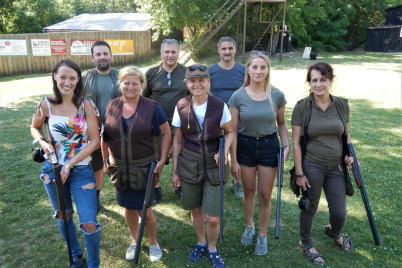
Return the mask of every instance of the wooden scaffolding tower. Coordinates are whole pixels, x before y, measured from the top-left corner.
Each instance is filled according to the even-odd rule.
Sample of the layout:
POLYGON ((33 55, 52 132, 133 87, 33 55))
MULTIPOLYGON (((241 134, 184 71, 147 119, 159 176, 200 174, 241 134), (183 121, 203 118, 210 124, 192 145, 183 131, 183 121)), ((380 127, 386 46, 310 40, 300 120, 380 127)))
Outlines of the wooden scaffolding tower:
POLYGON ((257 36, 255 45, 253 49, 265 50, 268 46, 267 34, 269 33, 269 54, 272 55, 273 51, 273 41, 274 25, 276 24, 280 25, 280 61, 282 61, 283 43, 283 39, 285 27, 286 7, 286 0, 262 0, 258 1, 250 0, 227 0, 204 25, 204 26, 181 47, 179 62, 185 64, 225 25, 236 13, 238 14, 237 25, 237 31, 236 42, 239 43, 238 40, 240 25, 240 14, 239 10, 244 7, 243 33, 242 36, 242 61, 245 62, 246 36, 250 36, 252 34, 257 36), (252 24, 258 24, 267 25, 263 33, 264 34, 256 33, 253 29, 252 24), (263 18, 263 5, 271 7, 271 18, 267 19, 263 18), (247 21, 247 14, 250 10, 255 13, 259 10, 259 16, 250 22, 247 21))

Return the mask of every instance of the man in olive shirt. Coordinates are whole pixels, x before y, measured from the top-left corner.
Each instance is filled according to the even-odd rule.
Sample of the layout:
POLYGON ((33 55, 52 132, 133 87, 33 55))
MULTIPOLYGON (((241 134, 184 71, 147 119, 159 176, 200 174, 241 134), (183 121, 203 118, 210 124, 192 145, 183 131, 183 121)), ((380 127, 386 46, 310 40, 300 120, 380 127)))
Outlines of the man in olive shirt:
MULTIPOLYGON (((174 110, 178 100, 190 94, 185 82, 184 79, 186 67, 178 62, 179 54, 179 44, 177 40, 173 39, 166 39, 162 42, 160 51, 161 53, 162 62, 153 66, 154 67, 149 68, 145 75, 146 77, 146 86, 142 93, 144 97, 152 98, 154 100, 162 107, 168 119, 172 135, 174 134, 173 127, 171 126, 174 110)), ((159 183, 155 186, 156 200, 159 200, 162 194, 159 183)))
MULTIPOLYGON (((112 58, 111 48, 110 48, 109 44, 103 41, 97 41, 91 46, 92 60, 96 68, 87 71, 83 73, 82 77, 84 90, 85 90, 86 97, 90 98, 95 104, 98 109, 100 122, 102 122, 103 113, 106 106, 110 100, 121 96, 121 93, 118 89, 117 83, 118 77, 118 71, 111 68, 112 58)), ((103 176, 103 161, 100 147, 91 155, 92 159, 91 164, 95 175, 97 194, 97 208, 99 213, 101 206, 99 197, 103 176)))

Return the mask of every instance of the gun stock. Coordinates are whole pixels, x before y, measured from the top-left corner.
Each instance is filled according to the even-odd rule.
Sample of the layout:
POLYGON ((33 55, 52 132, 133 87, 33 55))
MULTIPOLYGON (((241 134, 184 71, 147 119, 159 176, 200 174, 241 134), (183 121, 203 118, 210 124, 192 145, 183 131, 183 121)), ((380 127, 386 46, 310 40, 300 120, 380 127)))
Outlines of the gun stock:
POLYGON ((223 187, 224 169, 224 143, 225 141, 223 136, 222 135, 219 139, 219 167, 220 187, 220 243, 223 243, 223 202, 224 198, 223 197, 224 191, 223 187))
POLYGON ((283 147, 280 147, 278 163, 278 171, 277 180, 278 186, 277 201, 276 218, 275 237, 277 239, 279 239, 279 229, 280 213, 280 209, 281 191, 283 179, 284 157, 283 159, 283 147))
POLYGON ((372 213, 367 195, 362 178, 359 167, 358 162, 352 143, 348 143, 348 147, 349 151, 353 158, 354 163, 352 168, 354 177, 357 185, 360 190, 360 191, 363 201, 367 215, 370 226, 374 240, 376 245, 380 245, 381 244, 379 236, 376 227, 372 213))
POLYGON ((137 244, 135 250, 134 256, 133 263, 136 264, 138 263, 139 253, 141 246, 142 239, 144 226, 145 224, 147 209, 149 205, 150 198, 154 189, 153 179, 154 171, 156 166, 157 160, 155 160, 151 162, 150 167, 148 172, 148 176, 146 190, 144 199, 143 204, 142 212, 140 222, 137 239, 137 244))
POLYGON ((352 171, 353 175, 357 186, 360 190, 361 186, 361 185, 358 174, 357 173, 356 169, 353 164, 352 171))

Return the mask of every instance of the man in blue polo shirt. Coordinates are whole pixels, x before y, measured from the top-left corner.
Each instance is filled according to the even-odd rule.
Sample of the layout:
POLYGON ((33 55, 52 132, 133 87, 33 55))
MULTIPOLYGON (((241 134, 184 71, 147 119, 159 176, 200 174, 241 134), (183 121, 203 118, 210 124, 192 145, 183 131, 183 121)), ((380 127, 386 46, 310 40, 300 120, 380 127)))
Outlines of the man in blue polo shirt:
MULTIPOLYGON (((243 85, 245 77, 245 66, 235 62, 236 44, 234 40, 230 37, 222 37, 218 42, 218 52, 220 56, 220 62, 209 67, 210 79, 210 92, 221 99, 227 104, 233 93, 243 85)), ((243 189, 240 180, 235 178, 230 185, 231 190, 233 191, 236 197, 243 198, 243 189)))

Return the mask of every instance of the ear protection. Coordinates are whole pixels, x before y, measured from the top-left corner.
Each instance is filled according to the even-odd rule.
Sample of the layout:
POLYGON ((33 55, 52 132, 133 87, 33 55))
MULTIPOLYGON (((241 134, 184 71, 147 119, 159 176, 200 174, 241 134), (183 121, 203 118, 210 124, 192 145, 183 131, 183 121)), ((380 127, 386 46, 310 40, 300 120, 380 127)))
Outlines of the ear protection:
POLYGON ((306 191, 303 191, 302 189, 302 197, 299 201, 298 204, 300 209, 307 212, 311 210, 311 205, 312 193, 312 189, 308 187, 306 187, 306 191))
POLYGON ((45 154, 42 148, 40 147, 34 148, 34 145, 40 141, 42 141, 40 140, 47 141, 42 137, 35 139, 32 143, 32 159, 36 162, 41 163, 45 161, 46 159, 44 157, 45 154))

